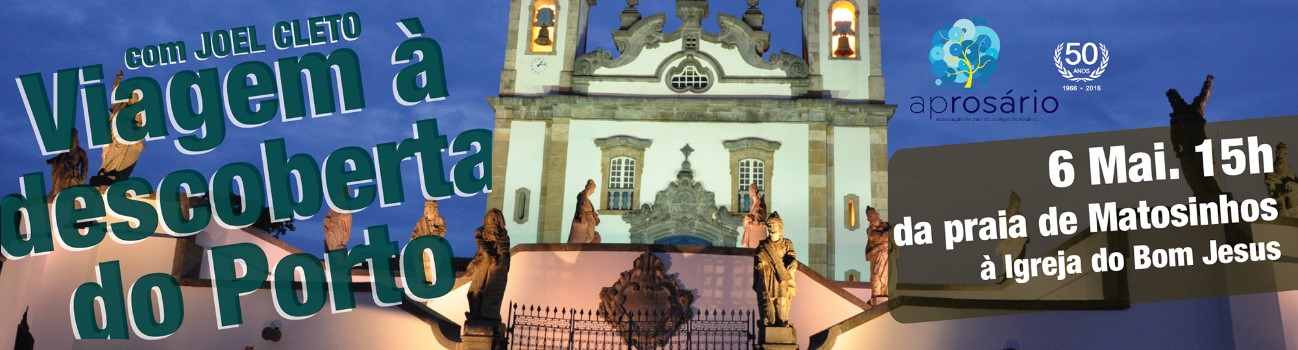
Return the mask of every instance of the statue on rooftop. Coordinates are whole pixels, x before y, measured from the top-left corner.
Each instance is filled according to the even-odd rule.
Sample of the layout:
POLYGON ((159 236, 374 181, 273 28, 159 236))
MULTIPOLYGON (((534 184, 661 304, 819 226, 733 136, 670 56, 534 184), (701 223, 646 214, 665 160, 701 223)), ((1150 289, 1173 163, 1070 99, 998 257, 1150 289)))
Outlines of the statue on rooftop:
MULTIPOLYGON (((91 178, 90 184, 102 188, 124 179, 129 178, 135 167, 144 148, 144 139, 129 145, 118 138, 115 131, 112 135, 112 143, 105 146, 101 154, 102 162, 96 176, 91 178)), ((109 109, 109 120, 110 130, 115 130, 118 113, 125 108, 140 101, 142 97, 139 93, 132 92, 130 97, 127 101, 115 103, 109 109)), ((142 126, 144 122, 144 113, 142 112, 130 117, 136 127, 142 126)), ((113 85, 113 95, 120 84, 124 73, 119 70, 113 85)))
POLYGON ((589 197, 595 194, 596 186, 594 180, 588 180, 584 190, 577 195, 577 205, 570 229, 570 234, 567 243, 601 243, 601 236, 595 229, 600 222, 599 215, 596 211, 589 197))
POLYGON ((483 218, 483 225, 476 230, 474 238, 477 244, 477 250, 466 271, 465 275, 471 282, 468 293, 469 310, 466 314, 466 322, 476 321, 485 321, 493 326, 501 321, 500 311, 510 266, 510 242, 503 213, 499 209, 491 208, 483 218))
POLYGON ((758 297, 759 315, 763 326, 786 327, 790 326, 789 321, 791 299, 796 295, 795 275, 798 264, 792 241, 783 237, 784 224, 777 211, 773 212, 767 220, 770 235, 761 241, 756 249, 754 259, 754 289, 758 297))
POLYGON ((751 248, 756 248, 761 241, 766 238, 766 233, 767 229, 766 218, 767 208, 763 197, 759 194, 756 181, 749 184, 748 195, 752 203, 748 214, 743 217, 743 234, 741 242, 744 247, 751 248))
POLYGON ((1268 196, 1276 200, 1280 215, 1292 218, 1298 218, 1298 178, 1288 160, 1288 146, 1284 143, 1279 143, 1275 150, 1274 171, 1265 174, 1264 179, 1268 196))
POLYGON ((889 265, 890 235, 891 224, 882 220, 874 207, 867 207, 866 214, 869 225, 867 229, 867 246, 866 253, 870 266, 871 305, 878 305, 887 301, 889 294, 888 286, 889 278, 889 265))
POLYGON ((88 170, 88 158, 84 149, 80 147, 78 137, 78 131, 74 128, 72 131, 72 144, 70 149, 47 160, 46 163, 52 167, 51 172, 52 183, 49 198, 53 198, 64 189, 72 186, 85 184, 88 170))
MULTIPOLYGON (((423 215, 416 224, 410 238, 412 240, 419 237, 432 235, 444 237, 447 231, 444 218, 440 215, 439 211, 438 202, 434 200, 426 200, 423 215)), ((425 280, 429 282, 433 282, 432 261, 432 257, 431 253, 425 252, 424 257, 425 280)))
MULTIPOLYGON (((1004 256, 1009 255, 1015 259, 1020 259, 1025 257, 1026 249, 1026 245, 1030 242, 1030 238, 1025 236, 1016 238, 1007 238, 998 242, 994 250, 996 259, 1003 259, 1004 256)), ((1016 192, 1012 191, 1006 211, 1006 217, 1012 217, 1015 215, 1021 215, 1021 200, 1019 196, 1016 192)), ((1007 277, 1003 272, 1000 277, 999 281, 1004 281, 1007 277)))
POLYGON ((350 240, 352 225, 352 213, 343 213, 330 209, 326 214, 324 220, 323 228, 325 239, 326 251, 342 249, 346 249, 347 245, 350 240))
POLYGON ((1170 131, 1173 151, 1180 160, 1185 179, 1196 197, 1201 199, 1212 198, 1222 193, 1219 183, 1213 178, 1204 177, 1201 155, 1193 149, 1206 139, 1205 123, 1206 125, 1205 110, 1206 103, 1211 93, 1214 79, 1213 75, 1208 75, 1203 84, 1200 93, 1189 104, 1184 100, 1176 89, 1169 89, 1166 94, 1173 111, 1169 115, 1170 131))
POLYGON ((411 239, 424 236, 433 235, 444 237, 446 233, 445 219, 440 215, 439 210, 438 202, 434 200, 426 200, 423 215, 416 224, 411 235, 411 239))

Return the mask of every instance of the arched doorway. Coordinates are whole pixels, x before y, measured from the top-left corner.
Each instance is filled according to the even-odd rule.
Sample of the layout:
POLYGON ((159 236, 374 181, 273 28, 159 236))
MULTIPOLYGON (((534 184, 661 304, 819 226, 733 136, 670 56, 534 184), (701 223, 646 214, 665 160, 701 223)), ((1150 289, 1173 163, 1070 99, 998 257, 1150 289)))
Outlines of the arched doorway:
POLYGON ((716 205, 716 195, 694 179, 688 158, 693 149, 687 144, 681 151, 686 157, 682 164, 676 180, 669 184, 667 188, 657 193, 653 202, 641 204, 639 209, 629 211, 621 217, 630 226, 629 230, 631 243, 675 244, 731 247, 735 246, 739 235, 738 227, 742 224, 742 216, 736 214, 726 207, 716 205))
POLYGON ((711 242, 699 237, 682 235, 675 236, 665 237, 655 241, 654 244, 663 245, 688 245, 711 246, 711 242))

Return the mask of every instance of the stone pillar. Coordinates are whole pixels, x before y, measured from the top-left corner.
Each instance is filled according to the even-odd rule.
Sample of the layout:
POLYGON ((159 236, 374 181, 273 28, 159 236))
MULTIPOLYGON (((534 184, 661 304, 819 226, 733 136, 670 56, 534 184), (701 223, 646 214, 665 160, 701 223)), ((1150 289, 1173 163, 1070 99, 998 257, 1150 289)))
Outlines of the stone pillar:
POLYGON ((501 73, 499 94, 503 96, 513 95, 515 91, 516 79, 517 74, 516 67, 517 50, 519 37, 518 32, 519 31, 518 24, 521 14, 523 6, 521 0, 511 0, 507 38, 504 68, 501 73))
POLYGON ((868 99, 872 101, 879 101, 881 102, 885 100, 885 87, 883 73, 881 65, 881 49, 879 5, 879 0, 868 0, 867 10, 868 39, 867 44, 869 48, 869 61, 870 73, 868 79, 868 99))
POLYGON ((870 178, 871 184, 871 197, 868 205, 873 206, 884 221, 891 221, 888 215, 889 208, 888 203, 888 153, 887 126, 870 127, 870 148, 869 153, 871 168, 870 178))
POLYGON ((840 226, 834 214, 841 209, 834 195, 835 191, 834 162, 834 128, 830 126, 826 128, 825 145, 825 167, 826 185, 825 196, 819 199, 825 204, 824 220, 826 231, 825 239, 826 249, 826 268, 820 273, 834 281, 836 272, 835 264, 836 258, 836 228, 840 226))
POLYGON ((458 350, 485 350, 504 349, 505 345, 500 336, 504 326, 498 322, 483 320, 468 320, 464 326, 458 350))
POLYGON ((791 326, 783 327, 769 326, 759 328, 759 336, 757 350, 797 350, 798 348, 796 332, 795 328, 791 326))
POLYGON ((824 276, 832 276, 828 270, 828 262, 830 246, 828 237, 830 233, 829 210, 827 198, 831 197, 829 191, 829 158, 827 145, 828 127, 824 124, 811 124, 809 128, 809 168, 808 181, 809 189, 808 196, 809 200, 808 237, 809 256, 807 261, 807 265, 824 276))
POLYGON ((583 2, 590 0, 576 0, 567 2, 567 17, 562 25, 566 28, 557 34, 563 34, 562 40, 564 40, 565 50, 561 54, 563 58, 563 65, 560 75, 560 79, 558 89, 565 92, 572 90, 572 80, 573 64, 576 60, 576 56, 581 53, 577 52, 577 48, 581 39, 585 34, 586 21, 581 15, 584 11, 585 5, 583 2))
POLYGON ((512 213, 515 210, 507 210, 503 208, 504 200, 507 191, 506 186, 507 164, 509 152, 512 119, 504 118, 500 115, 496 116, 493 134, 492 162, 491 169, 492 174, 491 179, 491 191, 488 195, 487 207, 500 209, 503 211, 512 213))
POLYGON ((544 154, 548 155, 543 160, 543 167, 538 215, 537 243, 563 243, 565 224, 571 222, 563 216, 564 204, 564 198, 569 195, 565 192, 566 182, 566 156, 568 152, 569 130, 570 119, 564 117, 554 117, 548 122, 544 154))
POLYGON ((808 91, 815 93, 824 93, 823 81, 820 63, 820 52, 821 32, 820 19, 822 15, 821 10, 817 1, 800 1, 802 10, 804 26, 804 54, 809 66, 809 73, 808 77, 809 81, 808 91))

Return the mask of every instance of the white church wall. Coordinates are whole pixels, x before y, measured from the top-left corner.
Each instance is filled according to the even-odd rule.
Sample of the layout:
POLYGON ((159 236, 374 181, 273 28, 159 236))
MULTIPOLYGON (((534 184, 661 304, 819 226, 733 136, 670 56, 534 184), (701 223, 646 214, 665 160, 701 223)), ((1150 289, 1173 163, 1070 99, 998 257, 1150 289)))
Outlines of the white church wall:
MULTIPOLYGON (((49 347, 72 349, 137 349, 145 348, 174 349, 192 348, 196 343, 205 347, 239 349, 250 346, 256 349, 408 349, 412 348, 449 349, 436 339, 429 325, 397 307, 376 307, 368 292, 355 293, 357 309, 332 315, 327 308, 320 313, 302 320, 287 320, 278 315, 269 289, 261 289, 241 298, 243 324, 235 328, 217 330, 211 288, 199 287, 182 287, 186 316, 184 322, 176 333, 164 339, 149 341, 134 338, 128 341, 96 340, 92 341, 70 341, 67 347, 49 347), (276 322, 283 335, 279 343, 262 339, 261 331, 276 322)), ((72 340, 72 334, 36 335, 40 349, 49 344, 44 340, 58 337, 72 340)))
MULTIPOLYGON (((251 243, 257 246, 266 254, 268 265, 272 267, 282 259, 292 253, 268 241, 255 237, 244 231, 227 229, 213 223, 195 236, 195 243, 207 249, 215 247, 239 243, 251 243)), ((201 263, 199 277, 205 279, 211 279, 210 268, 206 256, 201 263)), ((364 235, 363 228, 354 227, 353 235, 364 235)), ((267 280, 274 280, 272 275, 267 280)), ((323 239, 319 242, 323 246, 323 239)))
POLYGON ((897 349, 999 349, 1012 347, 1018 349, 1220 349, 1233 347, 1227 297, 1131 305, 1130 309, 1106 311, 1070 311, 1036 312, 1013 315, 912 323, 901 323, 890 315, 879 316, 845 332, 838 337, 833 349, 860 349, 864 348, 897 349))
POLYGON ((504 191, 504 202, 502 211, 512 219, 505 221, 513 243, 536 242, 540 210, 541 174, 543 170, 543 163, 547 155, 545 154, 546 122, 516 120, 511 123, 510 132, 510 148, 508 153, 505 186, 492 191, 504 191), (528 198, 528 219, 521 225, 513 218, 517 210, 516 191, 523 187, 530 191, 528 198))
MULTIPOLYGON (((1298 329, 1298 291, 1286 291, 1277 293, 1278 302, 1281 313, 1281 317, 1283 329, 1298 329)), ((1298 349, 1298 334, 1285 334, 1284 347, 1288 349, 1298 349)))
MULTIPOLYGON (((337 348, 406 349, 415 346, 438 349, 448 348, 439 342, 428 324, 397 307, 377 307, 369 291, 355 292, 357 309, 332 315, 327 308, 307 319, 292 321, 283 319, 274 308, 270 289, 261 289, 241 298, 244 323, 237 328, 217 330, 211 287, 181 286, 185 314, 183 323, 175 334, 160 340, 141 340, 132 333, 130 340, 76 340, 70 323, 69 302, 75 289, 82 284, 96 280, 95 269, 100 262, 119 261, 124 289, 146 274, 171 272, 178 239, 160 233, 141 241, 125 245, 108 238, 94 248, 70 252, 57 245, 52 253, 7 262, 0 277, 0 285, 24 287, 0 290, 0 329, 12 330, 0 333, 0 349, 11 346, 24 309, 28 309, 28 325, 40 349, 106 349, 185 348, 199 343, 239 349, 249 345, 258 348, 337 348), (284 335, 283 341, 275 343, 261 339, 261 330, 274 322, 278 323, 284 335), (366 325, 362 330, 354 325, 366 325)), ((213 224, 197 236, 200 244, 218 245, 245 242, 258 243, 268 254, 272 266, 289 252, 239 230, 226 230, 213 224)), ((109 218, 105 222, 117 222, 121 219, 109 218)), ((368 277, 356 281, 369 281, 368 277)))
POLYGON ((746 62, 742 57, 741 53, 736 49, 724 49, 721 44, 705 41, 700 41, 699 46, 699 50, 711 55, 714 59, 718 61, 725 71, 728 76, 735 77, 785 77, 786 73, 782 70, 778 69, 765 69, 754 67, 746 62))
POLYGON ((861 281, 868 281, 869 267, 865 252, 867 241, 866 233, 869 225, 865 215, 865 208, 875 204, 869 202, 872 197, 871 187, 871 143, 869 127, 834 127, 833 134, 833 196, 830 200, 831 205, 830 212, 834 220, 835 249, 834 262, 835 266, 833 279, 842 280, 845 272, 849 270, 861 271, 861 281), (849 229, 845 199, 849 194, 857 196, 858 200, 856 211, 858 223, 856 230, 849 229))
POLYGON ((463 325, 467 318, 466 314, 469 310, 469 304, 467 299, 467 295, 472 283, 463 283, 443 296, 426 302, 425 306, 452 322, 459 325, 463 325))
MULTIPOLYGON (((42 294, 39 287, 43 285, 45 266, 48 255, 43 256, 29 257, 20 260, 11 260, 6 262, 0 277, 0 286, 26 286, 22 288, 8 288, 0 289, 0 329, 7 330, 15 330, 20 323, 24 312, 33 300, 38 300, 42 294)), ((16 336, 15 332, 6 331, 0 333, 0 348, 11 348, 16 336)))
POLYGON ((836 99, 861 100, 868 99, 868 77, 870 72, 867 66, 858 61, 850 60, 832 60, 822 57, 823 89, 836 99))
MULTIPOLYGON (((751 137, 780 142, 782 147, 774 153, 774 171, 769 177, 770 210, 780 212, 786 224, 786 236, 794 241, 798 252, 808 255, 808 184, 809 132, 806 124, 778 123, 756 123, 748 124, 582 120, 573 120, 570 125, 563 218, 574 217, 577 192, 581 191, 587 179, 595 179, 598 186, 603 186, 604 171, 601 167, 602 151, 594 144, 595 139, 618 135, 625 135, 653 140, 653 144, 645 150, 639 204, 651 203, 656 195, 676 179, 683 157, 680 149, 687 143, 695 150, 690 159, 695 179, 716 196, 716 204, 730 208, 737 184, 733 183, 730 171, 730 153, 723 145, 724 141, 751 137)), ((618 216, 604 215, 598 229, 605 243, 630 243, 629 226, 618 216)), ((591 198, 596 208, 603 208, 603 198, 591 198)), ((568 236, 568 224, 563 224, 563 240, 568 236)), ((736 229, 736 238, 741 233, 736 229)))
MULTIPOLYGON (((107 238, 97 246, 88 250, 69 251, 58 245, 48 254, 6 262, 3 273, 0 277, 0 286, 22 286, 22 288, 6 288, 0 295, 0 328, 14 330, 22 318, 23 311, 28 309, 28 324, 39 348, 62 349, 87 348, 99 348, 82 346, 75 340, 70 323, 69 304, 74 290, 82 284, 96 281, 96 266, 101 262, 118 261, 121 269, 121 277, 124 288, 128 288, 141 276, 156 272, 170 273, 177 239, 163 236, 153 236, 137 243, 123 244, 107 238)), ((0 349, 14 342, 14 332, 10 331, 0 337, 0 349)))

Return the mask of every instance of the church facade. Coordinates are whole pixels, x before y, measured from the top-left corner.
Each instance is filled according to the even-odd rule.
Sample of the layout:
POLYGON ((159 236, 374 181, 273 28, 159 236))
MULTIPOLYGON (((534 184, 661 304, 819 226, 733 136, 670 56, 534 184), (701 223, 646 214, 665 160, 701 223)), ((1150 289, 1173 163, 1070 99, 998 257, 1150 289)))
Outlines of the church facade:
POLYGON ((565 243, 580 193, 590 179, 597 185, 590 199, 600 216, 599 232, 603 243, 686 244, 735 247, 739 244, 742 218, 749 210, 748 185, 755 182, 770 211, 779 212, 801 261, 822 274, 840 280, 867 279, 865 209, 872 205, 887 219, 887 123, 896 107, 884 104, 877 0, 798 0, 802 28, 764 28, 765 17, 757 0, 749 0, 749 8, 740 14, 711 13, 707 0, 676 0, 674 14, 641 14, 635 1, 628 1, 612 34, 617 52, 585 49, 587 33, 592 0, 513 0, 499 97, 489 99, 496 113, 492 176, 493 186, 487 204, 510 215, 510 231, 515 243, 565 243), (802 31, 804 51, 799 53, 769 52, 771 30, 802 31), (671 31, 663 31, 670 15, 678 17, 681 25, 671 31), (711 33, 701 23, 714 15, 719 31, 711 33))

